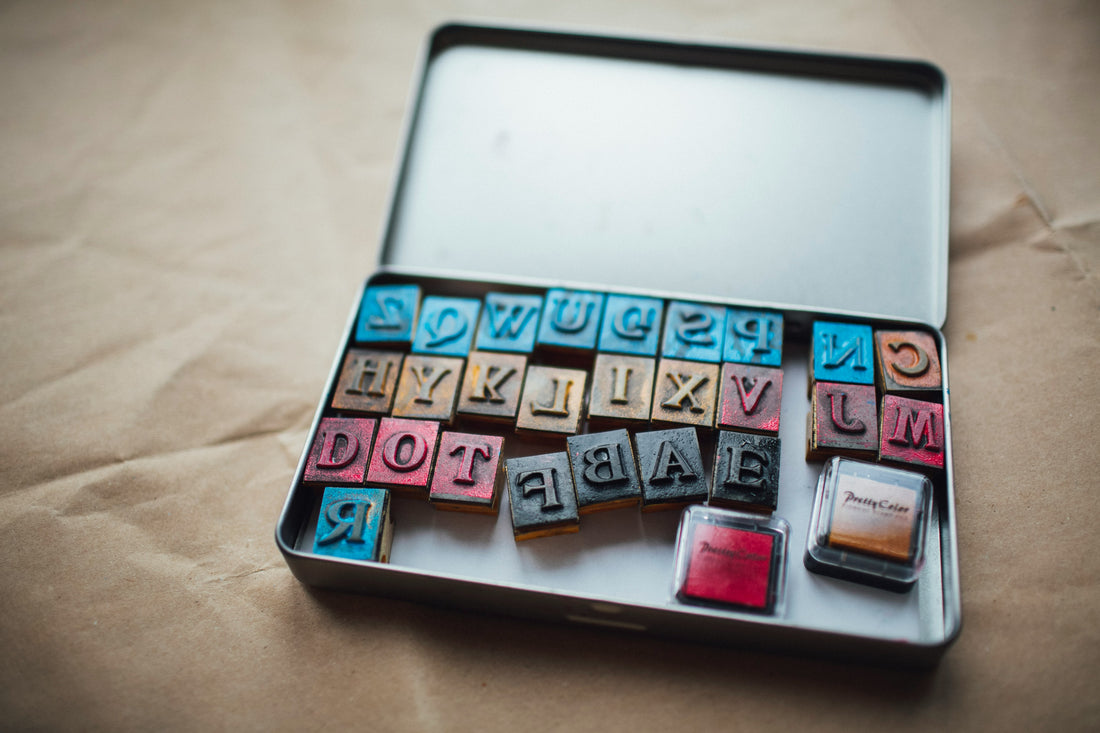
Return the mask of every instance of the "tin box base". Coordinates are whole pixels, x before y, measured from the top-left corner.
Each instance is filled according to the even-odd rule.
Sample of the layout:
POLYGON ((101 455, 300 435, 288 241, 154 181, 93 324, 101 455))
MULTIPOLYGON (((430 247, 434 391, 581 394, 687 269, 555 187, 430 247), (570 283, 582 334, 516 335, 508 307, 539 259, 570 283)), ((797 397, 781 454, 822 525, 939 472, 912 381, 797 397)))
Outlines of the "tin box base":
MULTIPOLYGON (((583 515, 579 533, 518 542, 514 539, 506 492, 496 516, 439 511, 424 499, 395 495, 392 504, 394 527, 390 564, 361 563, 311 555, 320 502, 319 488, 296 481, 276 534, 293 572, 305 583, 322 587, 414 599, 431 603, 714 642, 768 647, 797 652, 917 663, 934 661, 958 631, 957 597, 947 472, 936 478, 925 570, 911 591, 901 594, 808 572, 796 552, 787 569, 786 610, 781 617, 766 617, 718 608, 704 608, 676 603, 671 594, 679 511, 642 512, 636 507, 583 515)), ((782 366, 785 381, 781 409, 781 487, 775 515, 790 522, 790 547, 804 548, 816 486, 823 462, 804 460, 806 416, 811 404, 802 386, 807 378, 806 322, 815 314, 787 312, 788 334, 782 366)), ((504 457, 562 451, 565 438, 517 437, 510 427, 469 426, 459 419, 453 429, 500 433, 505 436, 504 457)), ((417 283, 428 292, 473 295, 503 288, 502 284, 401 277, 397 280, 417 283)), ((715 430, 699 429, 707 474, 711 474, 715 430)), ((897 322, 869 321, 870 325, 897 327, 897 322)), ((343 360, 342 353, 335 363, 333 380, 343 360)))
MULTIPOLYGON (((367 284, 416 284, 428 295, 482 299, 492 291, 539 295, 563 287, 771 310, 785 317, 780 416, 780 487, 775 515, 790 524, 785 610, 775 617, 677 603, 672 590, 679 511, 644 512, 629 507, 582 515, 578 533, 516 542, 506 492, 495 515, 440 511, 425 500, 396 494, 392 500, 393 539, 389 564, 342 560, 311 554, 322 490, 303 480, 304 454, 276 530, 276 540, 296 578, 311 585, 539 619, 791 652, 914 664, 935 663, 960 629, 946 346, 938 329, 945 318, 949 121, 946 81, 927 64, 449 25, 430 38, 382 244, 380 270, 367 284), (806 461, 807 378, 812 322, 821 319, 928 332, 938 345, 943 375, 944 467, 935 476, 924 570, 911 591, 902 595, 809 572, 801 562, 821 461, 806 461)), ((507 421, 490 429, 505 438, 504 458, 564 450, 565 440, 520 435, 507 421)), ((354 341, 356 302, 304 452, 308 455, 322 418, 341 414, 330 405, 345 353, 354 341)), ((698 430, 708 476, 712 469, 715 429, 698 430)))

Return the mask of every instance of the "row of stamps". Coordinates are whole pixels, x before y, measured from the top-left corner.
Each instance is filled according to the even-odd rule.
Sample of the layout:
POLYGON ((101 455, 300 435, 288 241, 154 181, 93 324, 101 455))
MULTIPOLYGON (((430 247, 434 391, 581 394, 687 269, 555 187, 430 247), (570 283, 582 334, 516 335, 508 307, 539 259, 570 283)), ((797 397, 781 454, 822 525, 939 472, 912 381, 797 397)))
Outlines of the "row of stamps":
MULTIPOLYGON (((526 433, 570 436, 580 431, 584 417, 594 429, 616 426, 640 428, 650 424, 739 430, 778 435, 783 384, 783 369, 739 363, 720 364, 597 353, 591 371, 550 365, 529 365, 528 355, 474 350, 467 359, 352 348, 346 356, 330 406, 337 412, 435 420, 449 425, 457 418, 498 421, 526 433)), ((809 387, 811 406, 807 427, 807 458, 816 460, 835 455, 884 460, 935 470, 943 467, 944 420, 938 351, 931 335, 921 331, 876 331, 859 324, 816 322, 809 387)))
POLYGON ((732 363, 719 365, 675 359, 658 359, 598 353, 590 370, 550 365, 530 365, 526 355, 474 351, 465 359, 350 348, 345 359, 331 405, 335 411, 435 420, 450 424, 457 418, 496 421, 530 433, 569 435, 579 432, 583 417, 594 425, 639 427, 648 422, 751 430, 771 434, 778 433, 783 379, 782 369, 732 363))
POLYGON ((527 354, 540 350, 591 351, 716 363, 726 362, 778 366, 782 359, 783 317, 780 313, 681 301, 667 302, 659 298, 550 288, 544 295, 490 291, 483 299, 429 295, 424 297, 418 285, 374 285, 365 290, 353 338, 359 345, 407 347, 413 354, 464 357, 474 350, 527 354))
POLYGON ((325 418, 308 458, 304 476, 305 482, 325 485, 339 483, 389 489, 429 500, 436 508, 487 513, 498 512, 502 479, 507 482, 514 532, 518 540, 578 530, 580 514, 639 505, 644 512, 671 509, 702 502, 768 513, 774 511, 778 502, 780 438, 733 431, 720 431, 713 458, 713 477, 707 477, 696 429, 686 428, 640 432, 632 436, 624 429, 569 436, 565 451, 509 458, 502 465, 503 439, 500 435, 463 433, 443 430, 439 422, 396 418, 325 418))

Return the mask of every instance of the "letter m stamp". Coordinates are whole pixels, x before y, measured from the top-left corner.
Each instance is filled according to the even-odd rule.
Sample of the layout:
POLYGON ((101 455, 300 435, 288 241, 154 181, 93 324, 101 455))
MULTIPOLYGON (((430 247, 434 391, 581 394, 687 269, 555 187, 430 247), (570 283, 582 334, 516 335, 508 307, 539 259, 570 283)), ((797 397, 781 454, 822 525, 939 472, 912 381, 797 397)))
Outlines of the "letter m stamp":
POLYGON ((944 433, 944 420, 943 405, 905 398, 887 394, 883 399, 881 430, 879 452, 880 460, 902 463, 912 466, 942 469, 945 464, 946 437, 944 433))

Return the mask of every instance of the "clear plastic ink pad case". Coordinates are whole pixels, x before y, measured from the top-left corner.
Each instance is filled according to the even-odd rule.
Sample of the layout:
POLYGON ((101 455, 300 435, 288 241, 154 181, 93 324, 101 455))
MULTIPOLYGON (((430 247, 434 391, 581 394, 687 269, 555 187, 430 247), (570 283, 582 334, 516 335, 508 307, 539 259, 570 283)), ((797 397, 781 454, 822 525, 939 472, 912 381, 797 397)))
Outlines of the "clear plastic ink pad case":
POLYGON ((718 509, 698 505, 689 507, 682 516, 677 543, 675 582, 675 598, 681 602, 721 607, 768 615, 782 615, 784 608, 784 593, 789 525, 784 519, 718 509))
POLYGON ((814 572, 900 592, 908 591, 917 579, 924 563, 925 540, 932 495, 932 482, 922 474, 834 456, 826 464, 818 481, 804 560, 805 567, 814 572))

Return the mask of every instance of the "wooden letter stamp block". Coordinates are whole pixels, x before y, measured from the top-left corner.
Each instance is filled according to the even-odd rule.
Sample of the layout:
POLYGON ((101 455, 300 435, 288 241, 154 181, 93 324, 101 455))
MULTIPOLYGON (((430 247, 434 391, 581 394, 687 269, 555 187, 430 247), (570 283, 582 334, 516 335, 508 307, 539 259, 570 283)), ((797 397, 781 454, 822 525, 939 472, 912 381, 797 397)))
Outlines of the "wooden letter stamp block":
POLYGON ((692 428, 675 429, 638 433, 635 438, 642 493, 642 508, 643 512, 680 508, 688 504, 706 501, 708 494, 708 487, 696 430, 692 428))
POLYGON ((586 371, 543 366, 530 366, 527 371, 517 419, 517 430, 543 433, 574 434, 578 431, 585 393, 587 375, 586 371))
POLYGON ((921 331, 875 331, 876 381, 883 392, 930 400, 939 399, 942 385, 942 373, 935 339, 931 334, 921 331))
POLYGON ((543 302, 541 296, 491 292, 486 295, 476 340, 477 350, 529 353, 533 351, 543 302))
POLYGON ((651 416, 652 421, 707 427, 713 427, 719 372, 719 365, 669 359, 661 359, 658 366, 651 416))
POLYGON ((813 327, 812 380, 860 384, 874 384, 873 361, 873 342, 871 328, 865 325, 819 321, 815 321, 813 327))
POLYGON ((820 460, 832 455, 841 455, 868 460, 874 460, 878 445, 878 421, 876 393, 874 386, 818 382, 814 385, 808 429, 807 460, 820 460))
POLYGON ((439 429, 439 422, 394 418, 382 418, 380 424, 367 475, 367 483, 378 484, 420 495, 426 495, 431 474, 439 429))
POLYGON ((726 315, 723 361, 728 362, 769 366, 777 367, 781 366, 784 322, 782 314, 772 312, 730 308, 726 315))
POLYGON ((369 343, 375 345, 407 345, 411 343, 416 323, 421 294, 419 286, 413 285, 382 285, 366 287, 361 303, 356 326, 355 341, 361 343, 369 343))
POLYGON ((637 356, 656 356, 661 333, 661 326, 664 303, 661 299, 644 297, 617 295, 612 294, 607 296, 605 312, 599 339, 599 351, 625 354, 637 356))
POLYGON ((569 457, 566 452, 553 453, 508 459, 505 464, 514 534, 516 541, 540 537, 577 532, 579 528, 579 518, 575 493, 572 481, 569 457))
POLYGON ((391 410, 404 356, 398 352, 349 349, 333 396, 332 407, 339 410, 378 414, 386 414, 391 410))
POLYGON ((480 418, 503 421, 513 421, 516 417, 527 364, 527 357, 522 355, 474 351, 469 358, 458 399, 457 413, 463 417, 480 418))
POLYGON ((714 475, 710 497, 710 504, 768 512, 774 512, 777 506, 779 481, 780 438, 776 437, 731 431, 721 431, 715 458, 714 475))
POLYGON ((715 425, 720 428, 731 428, 774 435, 778 434, 782 396, 783 373, 782 369, 735 363, 724 363, 721 372, 721 388, 715 425))
POLYGON ((605 297, 602 293, 573 291, 561 289, 549 289, 547 293, 538 333, 538 346, 562 349, 593 350, 596 346, 603 310, 605 297))
POLYGON ((670 358, 717 363, 721 361, 726 317, 725 309, 721 307, 688 302, 674 301, 669 304, 665 323, 661 356, 670 358))
POLYGON ((600 353, 596 358, 592 376, 592 383, 588 411, 589 421, 594 423, 636 425, 648 422, 650 418, 656 364, 653 359, 600 353))
POLYGON ((879 455, 880 460, 902 463, 913 467, 943 469, 945 462, 945 445, 943 404, 920 401, 887 394, 883 399, 879 455))
POLYGON ((498 476, 502 473, 498 470, 504 439, 498 435, 478 435, 450 432, 442 432, 429 497, 432 504, 438 508, 472 512, 497 514, 500 495, 498 476))
POLYGON ((449 422, 453 419, 456 399, 464 364, 462 359, 442 357, 410 355, 405 358, 401 376, 398 385, 392 414, 397 417, 417 418, 449 422))
POLYGON ((591 433, 568 437, 567 444, 579 513, 583 514, 602 510, 628 506, 636 506, 640 501, 641 493, 634 456, 627 431, 621 429, 602 433, 591 433))
POLYGON ((314 538, 313 553, 328 556, 354 560, 387 563, 389 559, 393 524, 390 512, 391 499, 388 491, 376 488, 355 488, 326 487, 324 491, 314 538))
POLYGON ((306 465, 303 478, 305 482, 352 484, 362 484, 371 447, 372 437, 377 423, 376 419, 330 417, 321 419, 306 465))
POLYGON ((420 317, 412 347, 412 352, 444 356, 465 357, 471 349, 480 311, 480 300, 469 298, 455 298, 428 296, 422 302, 420 317))

